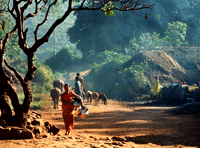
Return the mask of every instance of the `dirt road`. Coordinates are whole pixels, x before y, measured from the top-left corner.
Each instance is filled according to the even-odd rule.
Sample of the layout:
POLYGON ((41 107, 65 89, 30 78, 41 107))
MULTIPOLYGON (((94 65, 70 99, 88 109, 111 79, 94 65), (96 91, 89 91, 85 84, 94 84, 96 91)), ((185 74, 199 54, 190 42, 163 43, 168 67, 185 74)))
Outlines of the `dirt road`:
POLYGON ((64 135, 65 132, 61 109, 57 110, 39 111, 38 112, 42 113, 42 117, 44 120, 56 125, 61 129, 58 135, 47 137, 49 138, 37 139, 15 140, 0 140, 0 148, 12 148, 17 147, 22 148, 26 147, 31 148, 33 147, 38 148, 42 147, 53 148, 64 148, 68 147, 81 148, 112 147, 139 148, 164 147, 168 148, 175 147, 179 148, 188 147, 196 147, 200 146, 200 119, 193 116, 174 116, 165 112, 173 107, 152 107, 138 106, 128 107, 118 102, 109 100, 107 106, 102 104, 98 104, 97 106, 84 103, 89 109, 90 113, 84 120, 76 116, 75 119, 75 127, 72 131, 71 135, 67 136, 64 135))

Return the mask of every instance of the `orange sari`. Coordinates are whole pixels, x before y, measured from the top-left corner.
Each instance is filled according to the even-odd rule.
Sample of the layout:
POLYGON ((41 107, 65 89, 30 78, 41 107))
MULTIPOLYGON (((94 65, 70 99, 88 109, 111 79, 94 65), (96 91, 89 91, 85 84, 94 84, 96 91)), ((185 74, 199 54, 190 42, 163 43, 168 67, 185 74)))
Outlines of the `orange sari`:
POLYGON ((69 132, 70 132, 71 129, 74 128, 74 106, 72 102, 69 100, 73 99, 74 93, 72 92, 68 92, 70 93, 63 93, 61 96, 62 105, 63 117, 65 125, 66 131, 69 132))

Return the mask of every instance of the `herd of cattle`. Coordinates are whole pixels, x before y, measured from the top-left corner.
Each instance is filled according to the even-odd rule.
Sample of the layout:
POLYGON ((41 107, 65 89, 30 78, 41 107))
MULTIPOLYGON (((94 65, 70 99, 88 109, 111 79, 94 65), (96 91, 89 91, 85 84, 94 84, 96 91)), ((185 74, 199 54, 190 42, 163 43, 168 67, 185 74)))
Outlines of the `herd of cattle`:
POLYGON ((88 90, 85 92, 85 96, 83 92, 83 99, 87 99, 87 102, 91 102, 89 103, 92 104, 92 101, 93 99, 96 106, 99 101, 100 103, 100 100, 104 102, 104 105, 107 105, 107 98, 105 94, 103 93, 98 94, 97 92, 92 92, 88 90))
MULTIPOLYGON (((105 94, 103 93, 98 94, 97 92, 92 92, 89 90, 85 90, 84 88, 83 93, 83 101, 86 101, 86 99, 88 103, 92 104, 94 101, 94 105, 97 105, 98 102, 103 102, 105 106, 106 104, 107 106, 107 98, 105 94)), ((51 97, 54 98, 59 98, 59 97, 61 94, 64 87, 64 83, 60 80, 55 80, 53 84, 53 88, 54 87, 51 91, 51 97)))

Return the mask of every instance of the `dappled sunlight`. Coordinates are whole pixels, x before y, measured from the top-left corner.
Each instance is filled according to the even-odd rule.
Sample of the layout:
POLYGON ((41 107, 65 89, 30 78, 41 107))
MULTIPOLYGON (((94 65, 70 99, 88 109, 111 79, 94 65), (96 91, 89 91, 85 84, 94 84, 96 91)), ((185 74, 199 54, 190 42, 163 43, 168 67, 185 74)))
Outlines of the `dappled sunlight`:
POLYGON ((128 121, 123 121, 115 122, 119 124, 120 122, 120 124, 129 123, 137 124, 150 123, 152 121, 150 120, 146 121, 148 120, 130 120, 128 121))

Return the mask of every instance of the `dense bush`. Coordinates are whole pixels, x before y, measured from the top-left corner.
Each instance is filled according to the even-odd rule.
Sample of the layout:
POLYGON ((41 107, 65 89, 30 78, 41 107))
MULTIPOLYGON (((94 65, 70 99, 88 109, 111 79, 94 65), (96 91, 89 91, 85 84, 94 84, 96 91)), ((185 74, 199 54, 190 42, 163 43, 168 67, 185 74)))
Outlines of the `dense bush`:
POLYGON ((141 63, 140 65, 136 65, 133 63, 129 68, 123 69, 120 71, 116 71, 116 68, 125 62, 130 59, 130 56, 116 53, 112 52, 105 51, 105 52, 99 54, 99 57, 103 57, 106 54, 112 55, 102 63, 100 64, 94 64, 91 71, 87 77, 85 79, 85 85, 86 89, 88 89, 92 91, 96 91, 99 93, 104 93, 110 98, 129 101, 133 100, 134 98, 141 88, 143 88, 149 83, 148 79, 144 76, 147 67, 147 63, 141 63))
POLYGON ((54 79, 53 73, 51 69, 47 66, 45 65, 41 65, 36 72, 33 80, 34 84, 32 87, 33 92, 36 93, 50 93, 50 89, 51 90, 53 86, 52 86, 54 79))

